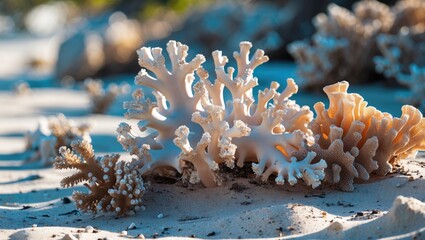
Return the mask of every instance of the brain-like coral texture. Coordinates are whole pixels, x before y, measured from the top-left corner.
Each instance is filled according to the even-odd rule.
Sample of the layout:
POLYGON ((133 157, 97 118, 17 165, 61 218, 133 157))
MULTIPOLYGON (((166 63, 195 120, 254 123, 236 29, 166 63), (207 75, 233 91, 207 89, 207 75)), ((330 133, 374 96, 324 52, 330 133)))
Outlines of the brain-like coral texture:
POLYGON ((409 105, 403 106, 401 118, 393 117, 387 113, 383 113, 375 108, 367 105, 363 98, 357 94, 347 92, 349 86, 348 82, 340 82, 323 88, 330 101, 328 109, 320 102, 314 105, 317 117, 311 122, 310 126, 315 136, 315 143, 309 148, 326 161, 328 165, 326 172, 327 180, 338 185, 343 191, 353 191, 353 180, 357 178, 364 180, 369 179, 371 173, 382 175, 389 173, 400 160, 413 156, 425 147, 425 120, 419 110, 409 105))
POLYGON ((354 4, 353 13, 346 9, 333 4, 329 4, 327 14, 319 14, 314 20, 314 24, 317 30, 311 41, 297 41, 288 45, 288 50, 294 57, 298 65, 298 71, 301 78, 298 82, 302 88, 319 88, 342 80, 346 80, 352 83, 357 82, 361 79, 365 79, 364 74, 373 69, 373 63, 372 58, 377 50, 375 41, 377 34, 388 32, 393 25, 394 15, 388 6, 377 1, 362 1, 354 4))
POLYGON ((265 180, 272 174, 277 175, 276 182, 282 184, 287 180, 291 184, 295 184, 298 179, 303 179, 306 184, 316 188, 324 177, 325 160, 314 162, 315 153, 306 151, 306 144, 313 142, 312 133, 307 127, 313 116, 308 107, 301 107, 288 98, 299 90, 293 79, 288 79, 286 87, 282 92, 278 92, 279 84, 273 81, 269 88, 259 92, 256 103, 253 88, 258 85, 258 80, 254 75, 254 68, 269 60, 263 51, 258 49, 250 59, 251 42, 240 42, 240 51, 233 54, 238 68, 229 67, 225 70, 228 60, 219 50, 212 53, 215 67, 215 79, 211 79, 208 73, 201 65, 205 60, 205 56, 199 55, 187 62, 188 47, 178 42, 170 41, 167 46, 167 52, 171 64, 168 70, 161 48, 150 48, 144 47, 139 50, 139 63, 143 68, 135 79, 136 84, 151 89, 155 100, 146 97, 141 89, 133 91, 133 101, 124 103, 127 118, 139 120, 136 130, 129 123, 122 123, 118 128, 118 141, 140 162, 142 175, 152 171, 166 175, 180 173, 181 177, 191 183, 201 182, 208 187, 219 185, 221 181, 219 166, 224 165, 229 168, 240 167, 246 162, 252 162, 253 171, 265 180), (225 99, 224 89, 229 91, 229 97, 225 99))
POLYGON ((75 141, 71 143, 72 150, 64 146, 59 149, 60 154, 55 160, 54 167, 58 169, 74 169, 78 171, 70 176, 64 178, 61 182, 62 187, 70 187, 82 182, 90 190, 86 193, 75 191, 72 196, 78 208, 86 212, 96 213, 100 211, 107 212, 113 212, 119 215, 126 214, 143 206, 142 199, 145 189, 144 183, 140 175, 137 170, 138 166, 133 162, 119 161, 120 155, 116 154, 112 155, 107 155, 100 157, 96 157, 92 145, 86 141, 75 141))
POLYGON ((87 124, 80 124, 78 125, 74 122, 66 118, 62 113, 58 115, 40 119, 37 129, 32 132, 27 132, 25 137, 26 141, 26 150, 31 153, 29 160, 32 161, 41 161, 43 165, 51 165, 58 154, 58 151, 61 146, 70 146, 71 142, 75 140, 80 140, 91 141, 89 133, 90 126, 87 124))

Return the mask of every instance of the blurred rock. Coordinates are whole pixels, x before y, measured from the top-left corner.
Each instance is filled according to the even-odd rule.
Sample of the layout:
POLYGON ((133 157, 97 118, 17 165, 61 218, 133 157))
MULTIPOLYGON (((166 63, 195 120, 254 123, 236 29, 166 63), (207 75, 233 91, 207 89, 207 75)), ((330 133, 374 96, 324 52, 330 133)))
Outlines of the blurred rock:
POLYGON ((43 36, 52 35, 60 31, 74 19, 77 18, 78 7, 71 2, 60 1, 56 2, 51 2, 44 4, 39 5, 35 7, 26 15, 25 20, 25 25, 27 30, 31 33, 36 35, 43 36))
POLYGON ((6 34, 12 32, 14 30, 15 24, 12 18, 8 16, 2 15, 0 15, 0 35, 2 34, 6 34))
MULTIPOLYGON (((203 54, 208 57, 213 50, 221 49, 225 55, 232 55, 232 49, 236 49, 240 41, 251 41, 255 47, 263 49, 271 56, 276 56, 280 58, 287 56, 285 46, 294 40, 304 38, 311 35, 314 29, 311 23, 311 18, 326 7, 326 1, 316 1, 315 4, 310 4, 308 0, 292 1, 248 1, 240 0, 238 1, 218 1, 213 5, 209 7, 195 10, 187 19, 181 29, 173 33, 168 39, 174 39, 183 43, 191 46, 191 51, 203 54), (304 6, 309 4, 308 9, 304 6)), ((152 46, 164 45, 166 41, 162 42, 153 42, 148 45, 152 46)))
POLYGON ((137 20, 127 19, 125 14, 117 12, 107 17, 102 17, 99 19, 89 21, 64 40, 60 47, 57 61, 55 75, 59 80, 67 76, 73 77, 77 80, 82 80, 90 76, 94 76, 100 72, 109 73, 114 73, 125 72, 133 63, 137 64, 135 51, 143 44, 143 36, 141 26, 137 20))

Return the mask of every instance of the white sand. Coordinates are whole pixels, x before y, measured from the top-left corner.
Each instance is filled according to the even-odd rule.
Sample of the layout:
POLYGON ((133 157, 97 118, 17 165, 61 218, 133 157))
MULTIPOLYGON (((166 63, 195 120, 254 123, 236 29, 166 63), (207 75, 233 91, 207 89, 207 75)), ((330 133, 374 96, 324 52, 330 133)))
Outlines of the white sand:
MULTIPOLYGON (((24 146, 23 133, 36 127, 38 117, 63 112, 69 117, 77 121, 90 121, 93 125, 92 133, 95 150, 99 153, 120 152, 127 156, 115 139, 115 128, 124 119, 119 111, 121 103, 117 103, 111 111, 112 115, 88 115, 88 100, 84 93, 80 91, 49 88, 47 89, 34 89, 31 94, 24 96, 16 96, 8 92, 0 92, 0 194, 0 239, 61 239, 68 234, 68 238, 95 239, 107 237, 111 239, 129 239, 120 234, 134 222, 136 229, 128 230, 128 236, 136 237, 139 233, 148 238, 157 237, 183 237, 194 236, 200 238, 269 238, 282 237, 306 239, 370 239, 383 238, 398 239, 425 238, 425 179, 425 158, 404 161, 403 165, 406 171, 373 180, 366 184, 356 184, 353 192, 349 193, 341 192, 329 187, 313 190, 303 186, 277 186, 273 184, 259 184, 253 179, 230 179, 224 186, 210 189, 200 188, 191 190, 178 184, 162 183, 152 183, 144 198, 146 210, 126 217, 116 218, 112 215, 102 214, 94 216, 76 211, 74 203, 64 204, 62 199, 71 195, 73 190, 85 190, 81 185, 70 189, 61 189, 59 183, 61 178, 70 172, 57 171, 51 168, 42 168, 36 163, 27 164, 23 160, 28 156, 23 152, 24 146), (95 233, 84 231, 87 226, 95 227, 95 233), (395 200, 399 195, 408 197, 395 200), (158 218, 158 214, 163 214, 163 218, 158 218)), ((310 99, 309 95, 302 95, 301 98, 310 99)))

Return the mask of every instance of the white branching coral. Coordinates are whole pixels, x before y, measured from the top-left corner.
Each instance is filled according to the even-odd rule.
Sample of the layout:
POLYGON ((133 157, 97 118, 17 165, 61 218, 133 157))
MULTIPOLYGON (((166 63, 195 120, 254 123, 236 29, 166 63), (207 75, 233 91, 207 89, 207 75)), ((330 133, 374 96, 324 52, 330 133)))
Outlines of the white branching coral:
POLYGON ((249 53, 252 46, 249 42, 240 42, 240 51, 233 54, 237 64, 237 71, 231 67, 224 69, 229 59, 219 51, 213 51, 216 79, 211 81, 207 72, 200 66, 206 59, 201 55, 197 55, 191 62, 186 61, 188 46, 171 40, 166 47, 171 63, 171 69, 167 70, 161 48, 142 48, 138 51, 140 64, 143 68, 135 79, 135 84, 152 88, 155 101, 145 97, 140 89, 133 91, 133 101, 124 103, 127 118, 140 120, 138 124, 139 133, 134 132, 129 124, 123 122, 118 129, 118 140, 135 158, 140 163, 142 175, 152 171, 162 174, 169 174, 171 169, 175 169, 183 178, 192 183, 201 182, 208 188, 220 184, 219 165, 224 165, 230 168, 241 166, 246 162, 253 162, 254 172, 265 180, 272 174, 277 175, 276 182, 282 184, 287 180, 291 185, 302 179, 309 185, 316 188, 324 176, 324 170, 326 163, 322 160, 314 162, 315 154, 305 150, 306 142, 312 142, 312 133, 307 127, 313 116, 308 107, 301 107, 288 98, 299 90, 293 79, 288 79, 286 88, 281 93, 277 92, 278 82, 272 82, 270 88, 259 92, 256 103, 252 89, 258 85, 258 79, 253 76, 254 68, 269 60, 262 50, 257 50, 250 59, 249 53), (230 93, 230 99, 225 99, 224 94, 225 87, 230 93), (149 70, 155 77, 151 75, 145 69, 149 70), (195 71, 199 78, 195 78, 195 71))
POLYGON ((54 167, 58 169, 75 169, 78 171, 70 176, 64 178, 61 182, 62 187, 71 187, 79 183, 83 182, 88 189, 88 193, 75 191, 72 196, 78 208, 85 212, 89 212, 94 214, 98 212, 113 212, 118 215, 122 215, 138 209, 143 206, 142 199, 145 189, 143 180, 138 172, 139 166, 133 161, 131 162, 119 161, 120 155, 116 154, 112 155, 107 155, 100 157, 96 157, 92 146, 89 142, 83 141, 75 141, 71 143, 72 150, 64 146, 59 149, 60 156, 57 157, 54 163, 54 167))
POLYGON ((321 101, 314 106, 317 116, 310 125, 315 137, 316 142, 309 148, 326 161, 328 165, 326 172, 328 181, 338 185, 343 191, 352 191, 354 179, 368 180, 371 173, 386 175, 401 160, 415 155, 417 151, 425 149, 425 120, 419 110, 409 105, 403 106, 401 118, 393 118, 390 114, 381 112, 375 108, 368 105, 359 94, 347 93, 349 82, 340 82, 323 88, 330 101, 328 110, 321 101))
POLYGON ((90 127, 88 124, 80 124, 78 125, 74 122, 66 118, 62 113, 58 115, 47 118, 44 117, 40 119, 37 129, 34 132, 28 131, 25 136, 26 144, 26 150, 30 152, 31 156, 29 157, 29 161, 41 161, 43 165, 47 166, 52 164, 55 158, 59 154, 58 151, 61 146, 70 146, 71 142, 75 140, 84 140, 90 142, 91 140, 89 133, 90 127))
POLYGON ((106 113, 115 100, 118 95, 125 94, 128 90, 128 86, 123 85, 119 86, 115 84, 109 84, 105 90, 103 87, 103 81, 99 80, 95 80, 89 78, 84 81, 84 89, 88 94, 90 98, 91 102, 91 112, 96 113, 102 114, 106 113))
POLYGON ((286 132, 283 126, 280 122, 282 121, 283 112, 281 110, 274 114, 273 109, 267 109, 262 115, 262 121, 260 125, 254 127, 251 133, 248 137, 234 140, 238 147, 238 156, 237 165, 241 167, 247 161, 255 161, 252 166, 255 173, 261 176, 264 181, 268 179, 271 174, 276 174, 277 176, 275 180, 277 184, 283 184, 286 178, 291 185, 297 184, 297 178, 302 178, 306 183, 314 188, 319 186, 324 177, 323 169, 327 166, 326 162, 322 159, 317 163, 312 164, 311 161, 315 158, 316 154, 312 152, 306 152, 304 135, 299 129, 292 133, 286 132), (300 155, 305 159, 297 159, 300 155))
POLYGON ((376 55, 376 46, 375 39, 378 34, 388 32, 392 26, 394 19, 394 15, 388 6, 377 1, 371 1, 365 0, 354 4, 353 12, 338 6, 334 4, 330 4, 328 8, 328 14, 319 14, 313 21, 317 31, 310 42, 302 41, 298 41, 293 43, 288 46, 288 50, 293 56, 298 64, 298 71, 301 78, 299 83, 302 88, 319 88, 342 80, 346 80, 352 83, 357 82, 361 79, 365 79, 365 75, 373 69, 373 64, 372 57, 376 55))

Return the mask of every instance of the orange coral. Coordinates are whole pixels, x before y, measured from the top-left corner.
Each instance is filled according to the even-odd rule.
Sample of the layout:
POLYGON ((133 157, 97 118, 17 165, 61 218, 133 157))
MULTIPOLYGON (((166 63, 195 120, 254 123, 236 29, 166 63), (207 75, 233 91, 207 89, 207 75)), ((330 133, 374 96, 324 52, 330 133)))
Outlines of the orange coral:
POLYGON ((425 149, 425 130, 424 126, 425 120, 419 110, 407 105, 402 108, 402 116, 394 119, 390 114, 381 112, 375 108, 368 105, 359 94, 347 93, 349 82, 340 82, 323 88, 330 101, 328 110, 321 101, 314 106, 317 116, 310 125, 315 136, 316 142, 311 148, 328 163, 328 180, 339 185, 342 190, 349 191, 353 190, 352 184, 355 177, 365 180, 369 179, 369 174, 374 172, 380 175, 384 175, 390 172, 393 166, 406 157, 415 155, 418 150, 425 149))

